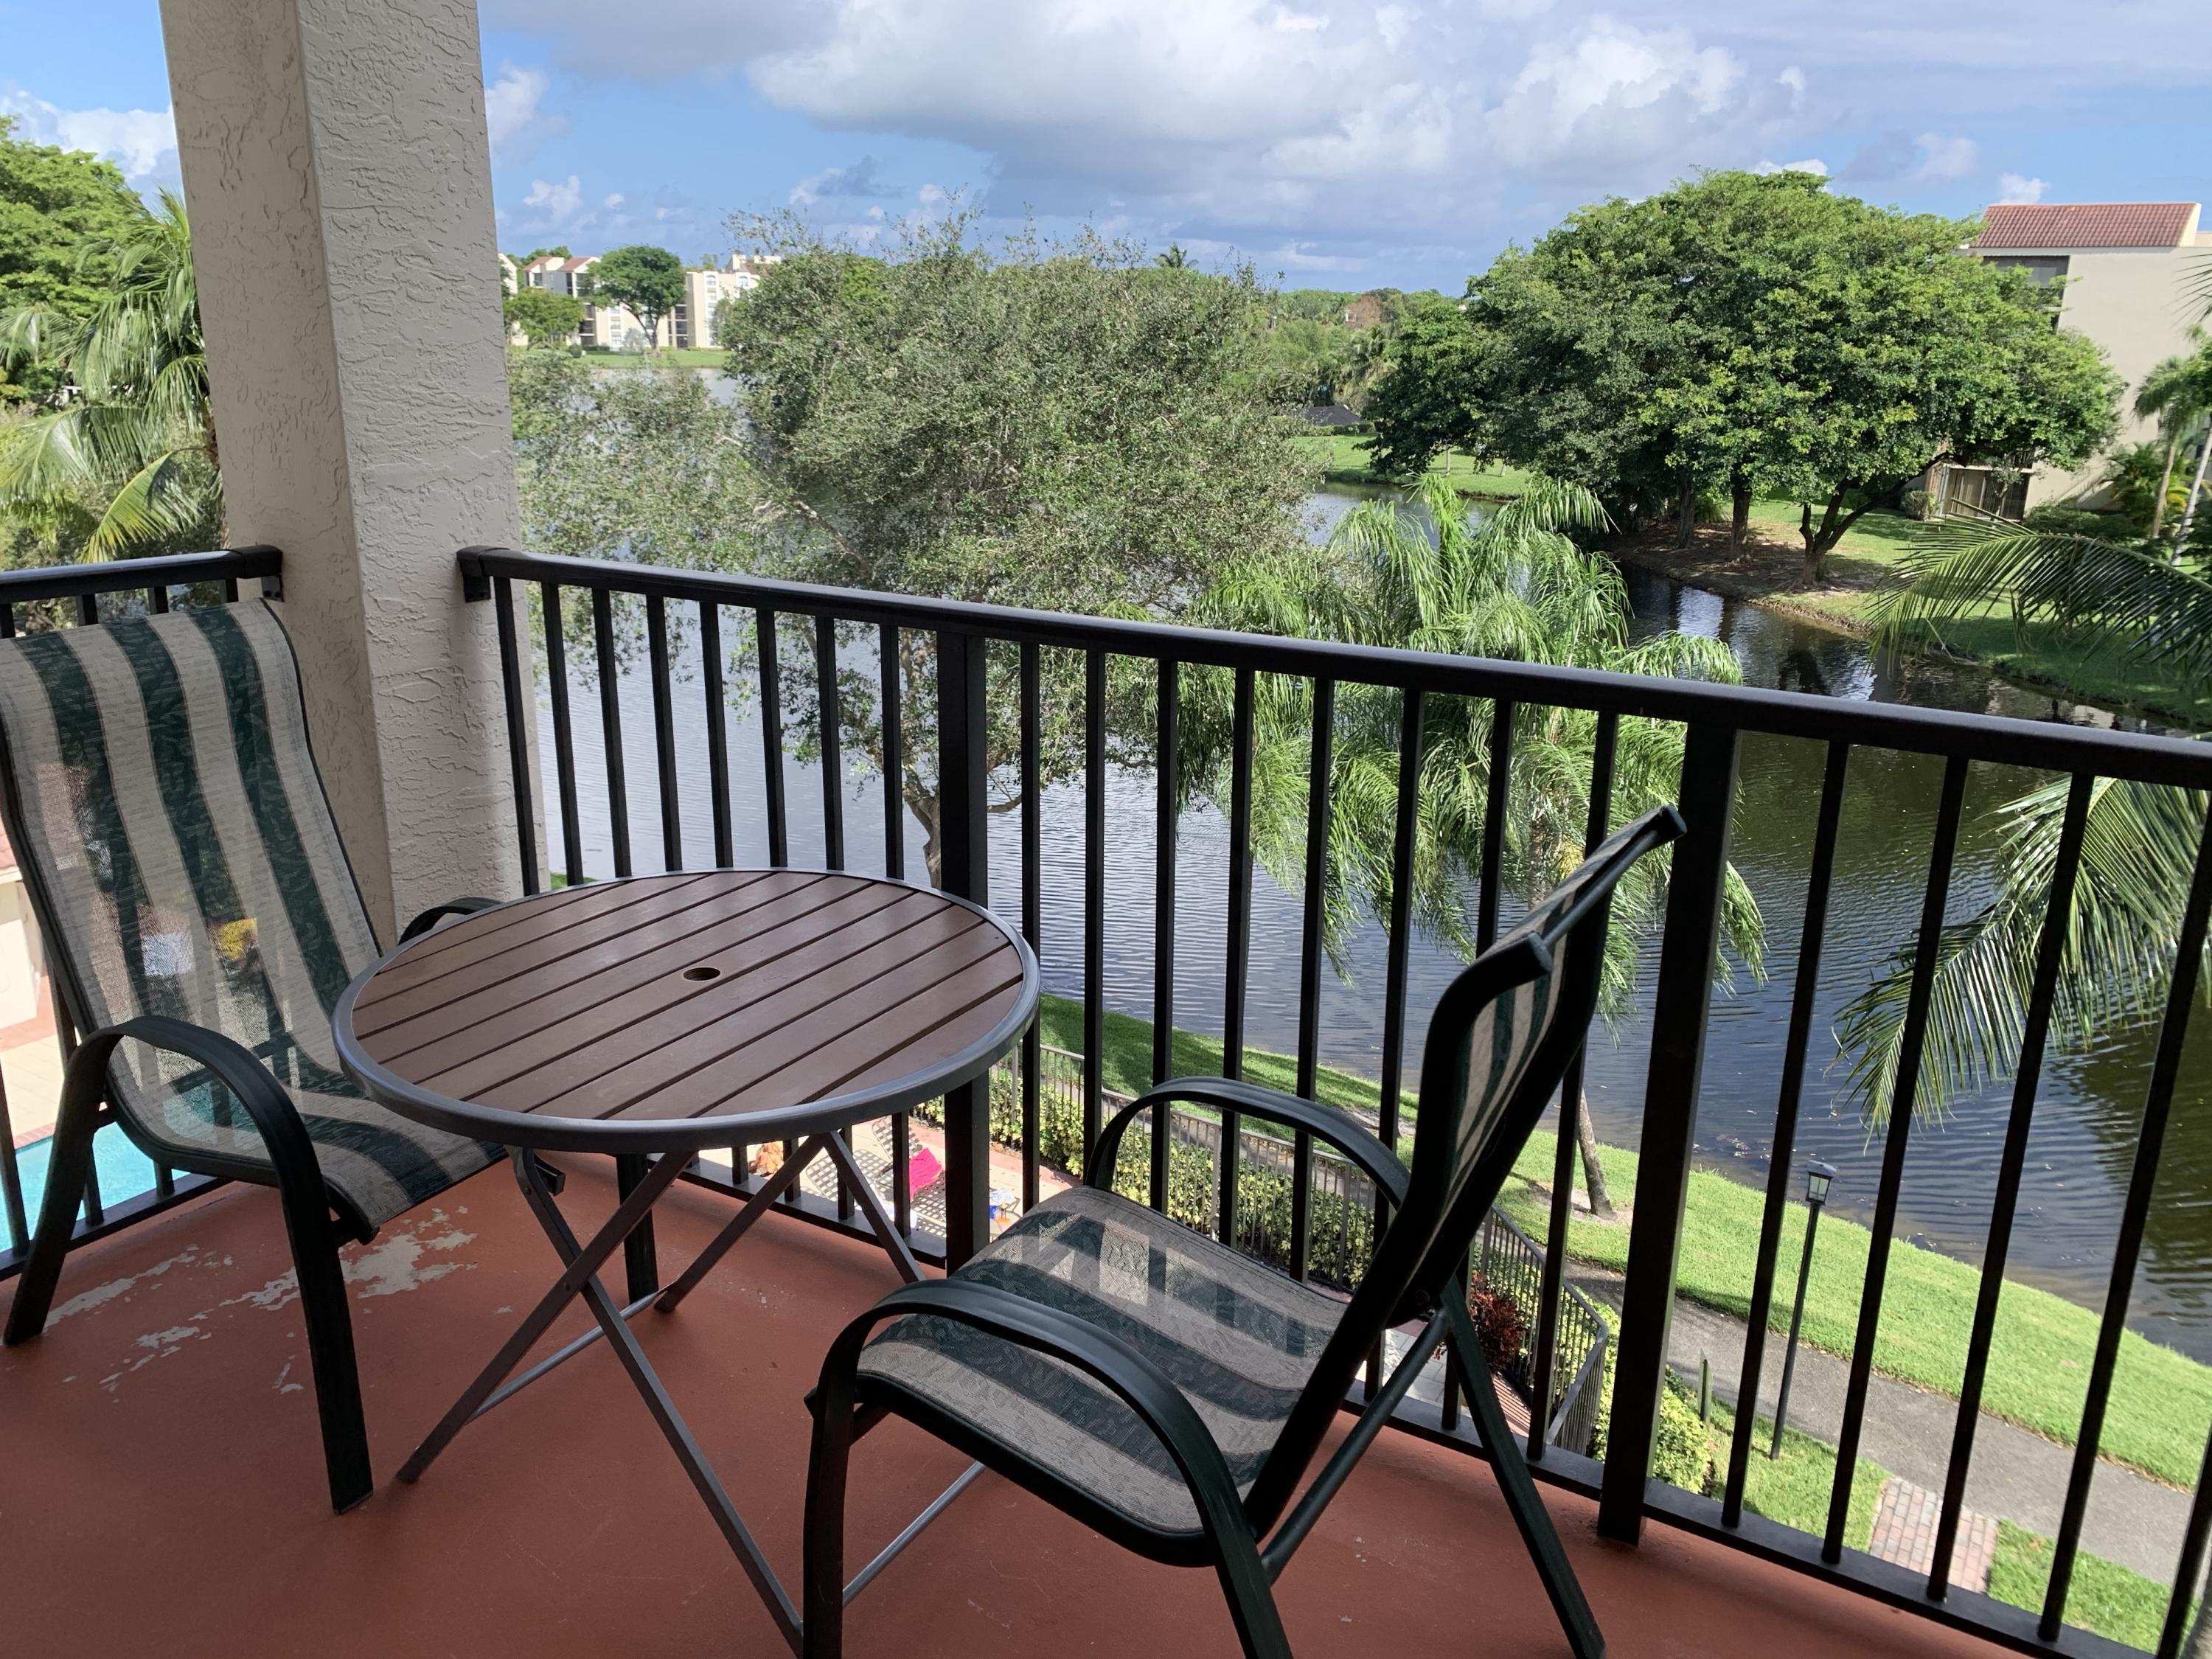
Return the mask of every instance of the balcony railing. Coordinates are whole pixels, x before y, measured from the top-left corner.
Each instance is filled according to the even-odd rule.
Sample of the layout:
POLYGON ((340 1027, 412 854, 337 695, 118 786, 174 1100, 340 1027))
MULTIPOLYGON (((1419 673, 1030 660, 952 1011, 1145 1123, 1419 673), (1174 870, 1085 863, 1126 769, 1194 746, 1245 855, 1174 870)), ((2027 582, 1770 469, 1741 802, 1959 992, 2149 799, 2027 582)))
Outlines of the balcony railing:
MULTIPOLYGON (((514 603, 518 583, 534 590, 544 638, 563 869, 583 869, 564 596, 588 599, 615 872, 634 868, 624 762, 616 605, 642 611, 662 846, 655 863, 681 868, 685 858, 678 779, 705 763, 716 863, 733 862, 732 777, 724 716, 726 625, 751 629, 770 862, 795 856, 790 842, 779 630, 805 629, 820 710, 813 756, 823 771, 823 863, 845 866, 839 631, 872 634, 881 677, 885 874, 907 874, 899 706, 902 638, 927 635, 933 659, 940 827, 937 878, 947 890, 988 902, 988 664, 999 653, 1020 736, 1010 779, 1021 828, 1018 909, 1034 946, 1041 933, 1042 659, 1073 653, 1084 669, 1083 1042, 1085 1146, 1103 1107, 1108 689, 1114 659, 1149 665, 1156 689, 1152 975, 1155 1075, 1170 1065, 1176 980, 1180 677, 1189 669, 1225 671, 1233 679, 1224 1069, 1237 1074, 1244 1049, 1251 960, 1254 682, 1273 674, 1310 683, 1313 702, 1296 1077, 1312 1094, 1318 1071, 1333 714, 1340 687, 1380 686, 1403 696, 1395 870, 1407 870, 1415 845, 1413 813, 1425 703, 1454 696, 1487 702, 1492 709, 1488 822, 1480 876, 1480 944, 1496 927, 1516 711, 1542 705, 1597 716, 1593 835, 1602 830, 1624 719, 1679 721, 1686 730, 1679 803, 1689 832, 1674 854, 1651 1025, 1638 1179, 1601 1464, 1550 1444, 1552 1414, 1537 1412, 1527 1452, 1540 1477, 1596 1497, 1601 1532, 1632 1541, 1651 1518, 1741 1547, 2027 1652, 2130 1650, 2064 1623, 2105 1414, 2166 1127, 2211 903, 2212 841, 2203 841, 2157 1059, 2140 1121, 2048 1589, 2039 1614, 1955 1588, 1948 1581, 2054 993, 2060 929, 2049 927, 2034 987, 1930 1571, 1923 1575, 1844 1547, 1911 1126, 1911 1064, 1885 1141, 1827 1526, 1819 1536, 1774 1523, 1744 1506, 1756 1412, 1848 761, 1855 748, 1934 756, 1944 763, 1934 848, 1921 912, 1904 1043, 1916 1055, 1927 1027, 1929 1000, 1970 767, 2001 764, 2067 775, 2075 781, 2070 828, 2052 872, 2062 919, 2081 859, 2080 824, 2095 779, 2212 791, 2212 750, 2179 739, 1540 665, 1200 630, 483 548, 459 556, 471 598, 496 600, 517 797, 523 804, 518 873, 531 890, 544 881, 532 803, 528 684, 514 603), (1692 1495, 1651 1478, 1741 743, 1747 732, 1812 740, 1827 754, 1738 1395, 1739 1412, 1722 1497, 1692 1495), (701 643, 705 754, 678 754, 670 607, 686 607, 701 643)), ((961 1261, 988 1234, 988 1110, 981 1090, 946 1115, 951 1183, 945 1238, 915 1237, 917 1251, 961 1261)), ((1379 1130, 1394 1143, 1403 1127, 1410 884, 1394 880, 1383 1006, 1379 1130)), ((1563 1118, 1538 1293, 1532 1367, 1535 1377, 1557 1372, 1568 1304, 1564 1273, 1575 1135, 1563 1118)), ((1304 1139, 1291 1152, 1287 1267, 1305 1278, 1316 1267, 1318 1160, 1304 1139)), ((2212 1528, 2212 1492, 2200 1486, 2174 1580, 2160 1653, 2178 1653, 2212 1528)), ((1038 1187, 1040 1039, 1034 1031, 1020 1058, 1019 1125, 1024 1202, 1038 1187)), ((1240 1237, 1242 1136, 1224 1122, 1212 1220, 1225 1239, 1240 1237)), ((1408 1401, 1399 1425, 1480 1455, 1448 1392, 1439 1406, 1408 1401)), ((1150 1200, 1169 1209, 1172 1133, 1150 1138, 1150 1200)), ((753 1185, 741 1154, 726 1169, 702 1165, 698 1178, 745 1192, 753 1185)), ((813 1200, 811 1220, 862 1230, 813 1200)), ((899 1224, 911 1228, 910 1197, 897 1180, 899 1224)))
MULTIPOLYGON (((2164 1148, 2188 1013, 2212 907, 2212 843, 2200 842, 2165 1018, 2132 1146, 2048 1591, 2040 1613, 2026 1612, 1948 1584, 1950 1553, 1982 1415, 1983 1366, 1990 1350, 2043 1060, 2059 945, 2051 927, 2033 992, 1943 1493, 1933 1571, 1912 1571, 1844 1547, 1912 1115, 1909 1093, 1895 1102, 1884 1143, 1831 1516, 1820 1535, 1779 1525, 1744 1503, 1848 763, 1855 749, 1937 757, 1944 768, 1936 836, 1922 903, 1905 1049, 1925 1032, 1930 987, 1970 767, 2031 768, 2074 779, 2075 808, 2051 878, 2062 898, 2081 861, 2080 823, 2091 781, 2114 779, 2212 792, 2212 750, 2185 741, 1809 696, 1064 616, 480 548, 460 556, 470 598, 495 599, 526 890, 546 882, 518 583, 536 600, 550 714, 547 793, 560 806, 560 869, 572 878, 584 872, 571 649, 591 659, 616 871, 639 861, 629 842, 629 791, 651 796, 660 810, 661 844, 646 866, 680 868, 686 860, 678 779, 704 770, 713 817, 711 860, 734 863, 733 805, 741 787, 763 805, 770 861, 843 866, 842 723, 837 712, 840 631, 873 635, 878 665, 898 665, 905 636, 927 635, 934 659, 936 754, 941 809, 936 876, 948 890, 988 902, 988 663, 1001 657, 1019 741, 1007 769, 1020 828, 1018 891, 1006 896, 1034 944, 1042 932, 1041 690, 1046 653, 1074 653, 1087 692, 1082 749, 1082 1147, 1095 1135, 1105 1104, 1103 943, 1109 761, 1105 691, 1114 659, 1149 665, 1156 688, 1152 1002, 1157 1071, 1165 1071, 1179 993, 1187 1005, 1208 985, 1177 988, 1178 692, 1187 670, 1219 671, 1233 679, 1226 972, 1218 988, 1225 1066, 1233 1074, 1245 1053, 1247 982, 1253 963, 1253 720, 1255 676, 1293 676, 1311 684, 1310 777, 1328 778, 1340 687, 1382 686, 1403 695, 1396 858, 1401 871, 1413 849, 1412 789, 1428 699, 1464 696, 1492 706, 1491 823, 1502 826, 1516 708, 1552 705, 1593 713, 1598 722, 1593 818, 1603 818, 1624 718, 1679 721, 1686 732, 1680 798, 1690 831, 1674 853, 1658 968, 1606 1459, 1596 1462, 1561 1445, 1562 1412, 1534 1412, 1528 1453, 1540 1478, 1595 1498, 1602 1532, 1633 1540, 1649 1519, 1689 1530, 2026 1652, 2118 1654, 2130 1650, 2064 1624, 2097 1450, 2164 1148), (1826 768, 1756 1256, 1738 1416, 1721 1497, 1692 1494, 1652 1479, 1650 1457, 1666 1359, 1741 738, 1748 732, 1825 745, 1826 768), (804 630, 821 703, 822 845, 794 849, 778 631, 804 630), (725 717, 725 650, 738 628, 750 630, 762 774, 742 784, 734 775, 725 717), (649 778, 626 769, 617 615, 641 622, 653 706, 649 778), (706 721, 702 754, 679 744, 672 606, 697 630, 706 721), (563 637, 569 614, 589 614, 589 640, 563 637)), ((1148 1139, 1140 1190, 1168 1209, 1176 1147, 1208 1152, 1206 1224, 1312 1277, 1355 1259, 1355 1219, 1385 1221, 1342 1187, 1310 1144, 1261 1146, 1234 1120, 1148 1139), (1261 1241, 1245 1214, 1241 1170, 1287 1159, 1285 1224, 1261 1241)), ((274 550, 240 551, 0 576, 0 628, 81 625, 123 611, 223 602, 249 579, 274 584, 274 550)), ((983 1085, 945 1113, 948 1200, 942 1237, 917 1227, 907 1186, 908 1124, 896 1121, 887 1178, 899 1224, 921 1255, 963 1260, 989 1234, 991 1113, 983 1085)), ((1572 1360, 1577 1304, 1564 1278, 1575 1137, 1564 1116, 1550 1209, 1535 1262, 1530 1382, 1595 1404, 1595 1376, 1572 1360)), ((1297 967, 1296 1065, 1301 1091, 1313 1093, 1320 1062, 1328 789, 1311 789, 1297 967)), ((1395 1141, 1406 1127, 1408 954, 1413 936, 1406 899, 1379 920, 1388 932, 1378 1127, 1395 1141)), ((1016 1097, 1002 1116, 1018 1152, 1021 1202, 1035 1202, 1045 1165, 1039 1156, 1047 1071, 1033 1031, 1018 1064, 1016 1097)), ((2178 1653, 2212 1532, 2212 1485, 2200 1482, 2177 1562, 2160 1652, 2178 1653)), ((886 768, 884 872, 908 872, 895 667, 880 690, 886 768)), ((157 1170, 151 1191, 126 1201, 89 1193, 85 1237, 182 1201, 207 1183, 157 1170)), ((1407 1400, 1395 1420, 1404 1431, 1481 1455, 1456 1401, 1407 1400)), ((7 1199, 0 1278, 14 1268, 25 1240, 21 1179, 0 1121, 0 1195, 7 1199)), ((1482 939, 1498 927, 1502 834, 1486 836, 1480 873, 1482 939)), ((692 1176, 711 1188, 747 1191, 755 1183, 742 1148, 692 1176)), ((867 1237, 835 1196, 794 1199, 794 1217, 867 1237)), ((1493 1263, 1518 1249, 1492 1237, 1493 1263)))

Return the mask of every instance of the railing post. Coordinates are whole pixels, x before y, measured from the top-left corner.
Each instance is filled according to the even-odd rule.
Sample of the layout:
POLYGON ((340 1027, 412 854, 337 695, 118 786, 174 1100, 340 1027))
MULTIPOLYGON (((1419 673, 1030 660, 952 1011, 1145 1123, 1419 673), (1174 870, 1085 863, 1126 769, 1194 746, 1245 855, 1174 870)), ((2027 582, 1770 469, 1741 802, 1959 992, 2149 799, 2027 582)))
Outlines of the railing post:
MULTIPOLYGON (((942 631, 937 633, 940 888, 981 905, 988 903, 988 745, 985 640, 975 635, 942 631)), ((948 1269, 966 1261, 988 1240, 989 1173, 989 1086, 988 1076, 951 1091, 945 1099, 945 1249, 948 1269)))
POLYGON ((1740 738, 1733 727, 1692 726, 1686 735, 1679 799, 1687 833, 1674 845, 1656 997, 1638 1180, 1598 1520, 1601 1535, 1632 1543, 1639 1540, 1664 1368, 1694 1128, 1712 975, 1719 945, 1721 912, 1740 738))

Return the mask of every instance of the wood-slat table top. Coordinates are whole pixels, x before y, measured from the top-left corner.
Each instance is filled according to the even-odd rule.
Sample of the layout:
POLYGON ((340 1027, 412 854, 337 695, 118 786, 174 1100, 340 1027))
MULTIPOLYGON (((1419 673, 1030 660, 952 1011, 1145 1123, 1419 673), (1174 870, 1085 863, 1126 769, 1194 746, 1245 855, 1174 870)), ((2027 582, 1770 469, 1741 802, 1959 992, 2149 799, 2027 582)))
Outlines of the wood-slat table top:
POLYGON ((1012 929, 986 910, 927 888, 836 872, 722 869, 595 883, 537 896, 462 918, 400 948, 350 986, 334 1014, 339 1050, 348 1071, 368 1093, 409 1117, 479 1139, 559 1150, 678 1151, 781 1139, 848 1125, 928 1100, 983 1073, 1034 1017, 1037 995, 1036 962, 1012 929))

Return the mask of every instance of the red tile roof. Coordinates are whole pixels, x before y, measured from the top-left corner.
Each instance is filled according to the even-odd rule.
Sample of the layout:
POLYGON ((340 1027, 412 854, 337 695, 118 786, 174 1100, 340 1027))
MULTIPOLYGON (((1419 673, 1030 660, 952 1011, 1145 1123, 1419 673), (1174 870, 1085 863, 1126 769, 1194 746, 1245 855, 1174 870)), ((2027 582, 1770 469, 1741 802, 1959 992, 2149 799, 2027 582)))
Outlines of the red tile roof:
POLYGON ((1987 208, 1984 228, 1973 246, 1979 250, 2008 249, 2167 247, 2181 246, 2198 209, 2194 203, 1998 204, 1987 208))

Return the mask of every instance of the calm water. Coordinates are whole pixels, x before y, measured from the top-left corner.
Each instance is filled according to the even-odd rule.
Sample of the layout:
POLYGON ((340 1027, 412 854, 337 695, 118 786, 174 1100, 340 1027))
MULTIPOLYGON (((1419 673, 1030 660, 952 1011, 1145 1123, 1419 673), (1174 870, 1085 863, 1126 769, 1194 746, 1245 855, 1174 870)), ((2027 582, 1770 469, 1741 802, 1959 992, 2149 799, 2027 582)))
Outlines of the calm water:
MULTIPOLYGON (((1836 1015, 1912 937, 1929 853, 1940 762, 1862 751, 1851 764, 1799 1133, 1801 1152, 1837 1164, 1836 1207, 1864 1218, 1872 1208, 1881 1150, 1848 1101, 1831 1030, 1836 1015)), ((1767 919, 1769 979, 1715 994, 1697 1152, 1704 1164, 1752 1185, 1765 1176, 1824 754, 1809 742, 1747 738, 1733 854, 1767 919)), ((2056 1055, 2046 1065, 2012 1255, 2012 1273, 2092 1307, 2100 1304, 2155 1031, 2148 1027, 2113 1032, 2088 1054, 2056 1055)), ((1977 672, 1922 664, 1878 665, 1857 641, 1659 580, 1631 580, 1638 623, 1723 639, 1744 663, 1746 683, 1867 700, 2109 724, 2097 711, 2062 708, 1977 672)), ((2143 1334, 2212 1361, 2212 1019, 2194 1026, 2135 1299, 2133 1322, 2143 1334)), ((1967 1261, 1979 1260, 2010 1093, 2002 1085, 1914 1127, 1900 1208, 1902 1234, 1967 1261)), ((1146 774, 1109 776, 1104 995, 1108 1006, 1142 1017, 1152 1011, 1152 784, 1146 774)), ((1224 820, 1201 808, 1182 823, 1177 882, 1177 1023, 1220 1030, 1228 850, 1224 820)), ((1083 806, 1079 784, 1048 792, 1043 816, 1043 975, 1049 992, 1081 996, 1083 806)), ((1299 900, 1258 872, 1247 1029, 1256 1047, 1295 1048, 1299 900)), ((1384 935, 1370 924, 1350 942, 1347 979, 1326 976, 1321 1000, 1323 1061, 1373 1076, 1380 1068, 1384 935)), ((1638 1012, 1593 1042, 1588 1085, 1601 1137, 1635 1145, 1648 1055, 1648 974, 1638 1012)), ((1948 914, 1963 920, 1992 891, 1996 808, 2037 780, 2028 772, 1975 767, 1948 914)), ((622 681, 632 843, 640 871, 658 867, 660 836, 652 753, 650 690, 641 666, 622 681)), ((679 796, 688 862, 712 861, 701 685, 689 662, 678 671, 679 796)), ((751 707, 727 712, 739 862, 766 862, 759 726, 751 707)), ((574 725, 586 866, 593 875, 612 872, 599 720, 579 683, 574 725)), ((858 871, 882 868, 881 785, 855 776, 845 780, 848 863, 858 871)), ((821 861, 819 768, 787 761, 792 859, 821 861)), ((1413 947, 1409 1028, 1418 1034, 1458 960, 1419 939, 1413 947)), ((992 819, 994 896, 1010 912, 1018 904, 1019 823, 1011 813, 992 819)), ((1334 494, 1318 502, 1325 525, 1351 503, 1334 494)), ((909 865, 919 867, 920 827, 908 823, 909 865)), ((561 845, 556 805, 548 801, 550 844, 561 845)), ((550 714, 541 710, 543 753, 551 756, 550 714)))

